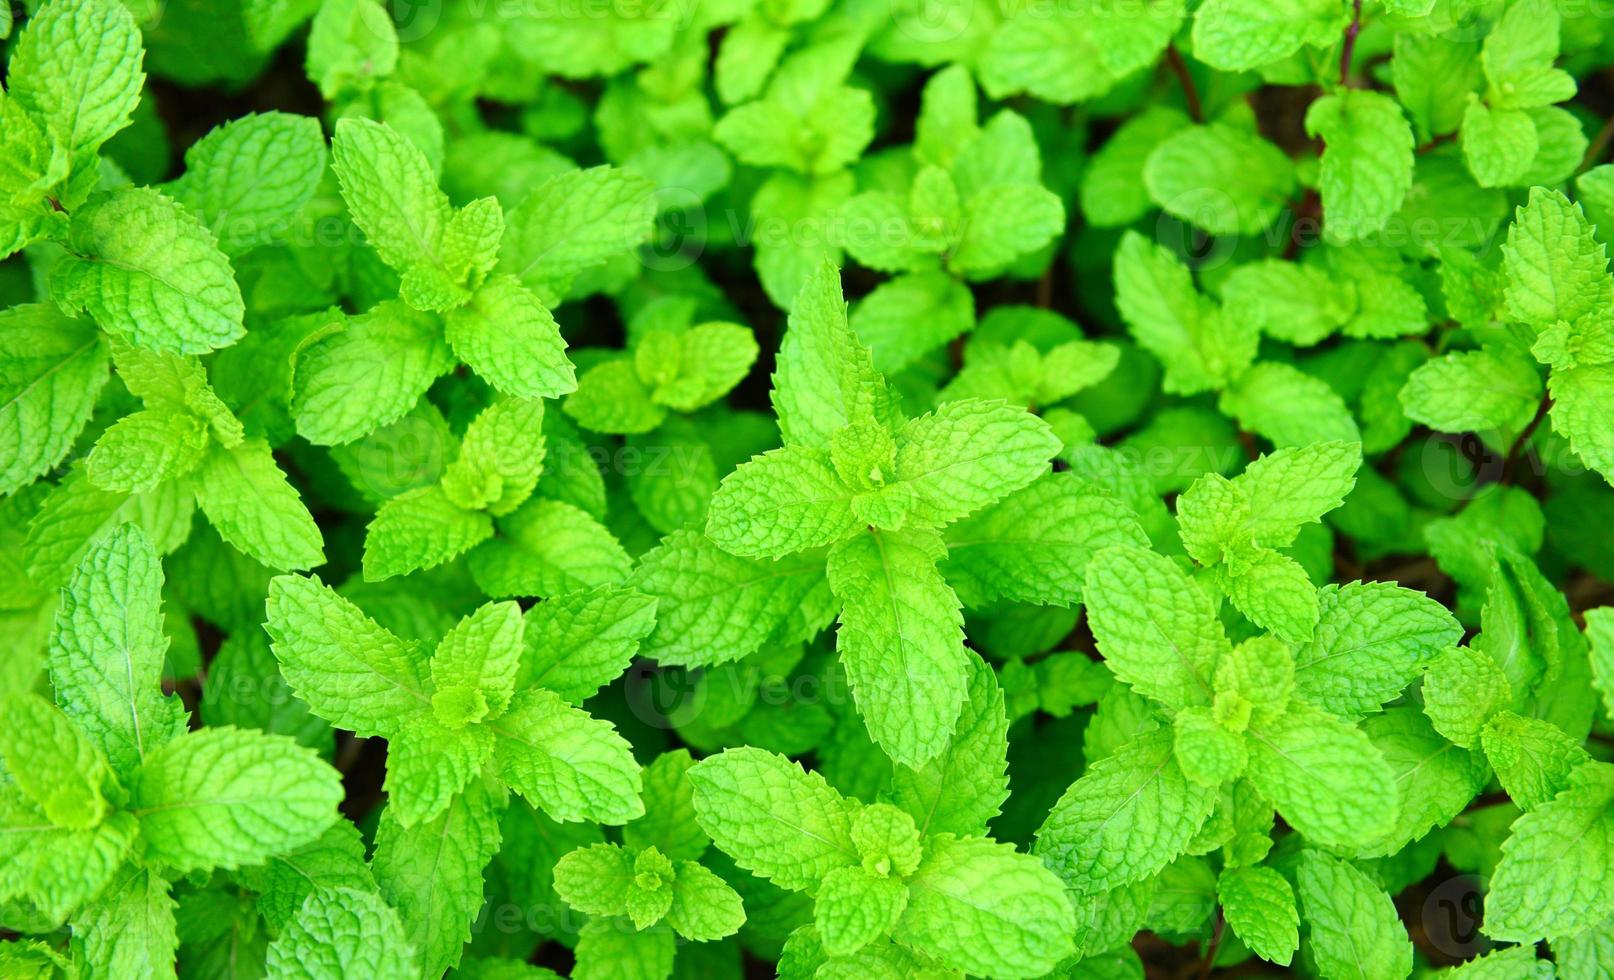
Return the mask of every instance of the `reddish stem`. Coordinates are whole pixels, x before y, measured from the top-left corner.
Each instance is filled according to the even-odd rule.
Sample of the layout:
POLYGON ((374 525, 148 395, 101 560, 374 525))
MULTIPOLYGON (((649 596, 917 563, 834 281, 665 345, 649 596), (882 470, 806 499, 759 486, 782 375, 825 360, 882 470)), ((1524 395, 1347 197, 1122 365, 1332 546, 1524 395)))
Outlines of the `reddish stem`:
POLYGON ((1353 14, 1352 19, 1345 31, 1340 63, 1340 75, 1339 80, 1342 87, 1348 85, 1351 66, 1354 54, 1355 45, 1361 29, 1361 0, 1353 0, 1353 14))
POLYGON ((1195 124, 1204 122, 1203 108, 1197 89, 1184 59, 1174 43, 1168 45, 1166 52, 1167 64, 1177 77, 1184 92, 1190 117, 1195 124))

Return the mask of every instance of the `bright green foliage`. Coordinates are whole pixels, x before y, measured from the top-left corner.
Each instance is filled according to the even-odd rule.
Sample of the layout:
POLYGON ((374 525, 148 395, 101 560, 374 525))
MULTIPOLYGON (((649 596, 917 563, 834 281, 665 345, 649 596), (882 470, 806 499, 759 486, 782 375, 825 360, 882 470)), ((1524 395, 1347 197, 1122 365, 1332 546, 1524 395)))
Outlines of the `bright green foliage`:
POLYGON ((418 643, 401 639, 316 579, 286 576, 271 582, 267 623, 277 658, 293 690, 331 724, 365 735, 384 735, 391 745, 387 776, 390 815, 404 829, 436 820, 483 771, 494 772, 509 788, 559 821, 587 819, 620 824, 641 814, 639 768, 613 727, 569 705, 555 691, 533 686, 516 693, 516 679, 537 669, 529 660, 563 655, 562 651, 540 650, 523 642, 525 619, 513 602, 486 604, 451 628, 428 657, 418 643))
POLYGON ((555 885, 558 893, 575 909, 600 917, 627 917, 635 930, 645 930, 664 920, 679 936, 692 941, 718 940, 736 931, 745 918, 740 896, 711 871, 694 861, 674 862, 652 845, 634 852, 612 844, 601 844, 568 853, 555 867, 555 885))
POLYGON ((1274 550, 1292 544, 1302 525, 1319 521, 1325 513, 1338 506, 1353 487, 1360 449, 1356 444, 1320 443, 1301 449, 1285 449, 1253 461, 1242 475, 1230 481, 1214 473, 1200 479, 1178 499, 1178 518, 1185 550, 1204 567, 1215 569, 1219 588, 1254 622, 1293 644, 1309 640, 1318 621, 1318 596, 1298 563, 1274 550))
POLYGON ((106 331, 147 349, 180 354, 200 354, 235 343, 243 334, 244 303, 227 259, 199 218, 170 197, 150 188, 121 189, 91 202, 74 213, 65 244, 68 252, 52 269, 52 292, 65 313, 88 312, 106 331), (141 227, 141 236, 128 236, 128 227, 141 227))
POLYGON ((1219 977, 1605 979, 1614 970, 1614 370, 1614 179, 1607 116, 1614 30, 1595 5, 1526 0, 1147 0, 1115 4, 787 0, 588 5, 317 0, 30 0, 0 7, 0 977, 558 980, 647 980, 1219 977))
POLYGON ((1317 100, 1309 107, 1305 122, 1308 133, 1324 140, 1326 147, 1321 157, 1319 179, 1323 205, 1330 216, 1329 233, 1341 240, 1356 239, 1380 230, 1400 207, 1413 179, 1413 135, 1400 107, 1390 96, 1368 91, 1349 90, 1317 100))
POLYGON ((579 379, 576 391, 565 400, 565 411, 587 429, 604 433, 633 434, 648 432, 660 425, 671 411, 691 412, 706 406, 727 394, 749 371, 757 355, 757 345, 747 327, 718 321, 693 325, 675 320, 671 323, 659 322, 640 335, 634 348, 624 357, 599 362, 579 379))
POLYGON ((254 865, 312 842, 336 822, 341 792, 338 775, 311 751, 286 737, 227 727, 188 732, 184 706, 161 693, 160 676, 164 644, 159 607, 162 576, 152 545, 136 527, 125 523, 89 550, 74 576, 72 592, 86 601, 64 607, 52 632, 52 672, 57 703, 26 692, 7 697, 0 756, 7 778, 0 788, 1 854, 8 868, 0 898, 48 924, 74 920, 74 959, 90 975, 116 976, 172 970, 177 944, 170 887, 189 873, 254 865))
POLYGON ((1024 977, 1041 975, 1070 952, 1072 914, 1058 880, 1037 860, 987 838, 946 833, 920 834, 912 814, 889 804, 866 805, 842 795, 816 775, 764 750, 733 748, 690 769, 696 816, 716 845, 742 866, 788 889, 816 893, 813 924, 801 928, 817 931, 822 963, 836 964, 884 935, 950 968, 984 976, 1024 977), (999 891, 992 882, 1012 886, 999 891))
POLYGON ((1413 947, 1395 913, 1390 898, 1374 880, 1352 864, 1315 850, 1301 853, 1296 872, 1297 893, 1309 927, 1308 941, 1321 973, 1331 977, 1368 977, 1403 978, 1411 974, 1413 947))

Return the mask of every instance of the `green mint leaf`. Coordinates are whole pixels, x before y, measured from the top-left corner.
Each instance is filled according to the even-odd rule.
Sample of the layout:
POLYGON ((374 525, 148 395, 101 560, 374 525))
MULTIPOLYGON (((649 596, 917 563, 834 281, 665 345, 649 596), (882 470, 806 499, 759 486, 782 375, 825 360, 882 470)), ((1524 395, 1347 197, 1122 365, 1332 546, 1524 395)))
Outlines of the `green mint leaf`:
POLYGON ((1333 0, 1281 0, 1273 4, 1263 4, 1248 0, 1212 0, 1197 12, 1192 33, 1195 56, 1207 64, 1225 71, 1242 71, 1257 68, 1285 59, 1307 45, 1324 46, 1336 39, 1346 22, 1345 6, 1333 0))
POLYGON ((256 864, 269 856, 299 847, 319 837, 337 818, 336 805, 341 798, 340 775, 313 752, 284 737, 225 727, 190 733, 163 744, 147 756, 131 784, 129 807, 138 820, 148 860, 179 872, 256 864))
POLYGON ((576 389, 565 400, 564 409, 578 424, 592 431, 617 434, 638 434, 652 432, 666 419, 668 410, 652 401, 652 392, 640 378, 631 360, 622 358, 604 361, 586 370, 577 380, 576 389))
MULTIPOLYGON (((1182 130, 1158 144, 1144 165, 1143 178, 1153 201, 1170 214, 1213 234, 1254 234, 1273 222, 1295 181, 1293 164, 1278 148, 1251 131, 1226 123, 1214 123, 1182 130)), ((1203 11, 1197 24, 1204 23, 1203 11)))
POLYGON ((134 525, 124 524, 92 545, 74 572, 56 614, 48 661, 52 687, 65 713, 97 745, 120 776, 131 777, 149 754, 185 730, 185 710, 177 699, 163 694, 161 683, 166 641, 161 610, 162 569, 147 535, 134 525))
POLYGON ((1294 892, 1287 880, 1271 868, 1255 866, 1225 869, 1217 880, 1217 891, 1229 928, 1254 952, 1263 959, 1287 967, 1299 945, 1299 920, 1294 892))
POLYGON ((525 615, 524 648, 520 655, 517 687, 536 684, 554 691, 576 706, 626 670, 645 637, 656 628, 658 600, 635 590, 605 585, 588 591, 557 595, 532 607, 525 615))
POLYGON ((423 153, 403 135, 389 125, 359 118, 340 119, 332 145, 333 165, 355 223, 383 260, 403 276, 403 298, 417 309, 447 311, 469 299, 468 269, 455 269, 456 221, 458 216, 439 187, 435 172, 423 153))
POLYGON ((818 931, 824 952, 832 957, 849 956, 891 932, 906 908, 910 893, 899 878, 876 876, 860 867, 835 869, 826 876, 814 898, 813 925, 818 931))
POLYGON ((1209 597, 1172 560, 1137 547, 1114 547, 1099 551, 1088 564, 1084 587, 1089 623, 1103 658, 1116 677, 1144 695, 1176 708, 1210 703, 1210 677, 1216 663, 1230 647, 1209 597))
POLYGON ((949 582, 971 606, 1003 599, 1040 604, 1068 606, 1081 600, 1081 582, 1093 554, 1109 546, 1147 547, 1147 539, 1130 507, 1070 474, 1049 474, 974 515, 950 526, 945 534, 949 554, 942 567, 949 582), (1047 529, 1031 534, 1031 528, 1045 524, 1047 529))
POLYGON ((1310 642, 1296 648, 1296 695, 1342 717, 1355 717, 1374 711, 1379 705, 1395 697, 1427 665, 1462 636, 1461 626, 1438 602, 1418 592, 1388 583, 1354 583, 1343 586, 1327 586, 1319 591, 1319 621, 1310 642))
POLYGON ((476 697, 479 692, 451 689, 434 695, 431 712, 418 714, 401 723, 388 737, 388 751, 384 789, 387 794, 390 815, 403 827, 412 827, 435 818, 445 810, 491 757, 493 746, 491 735, 475 723, 489 712, 485 700, 476 697))
POLYGON ((1584 612, 1585 633, 1589 647, 1590 663, 1593 683, 1602 695, 1604 707, 1614 706, 1614 609, 1601 607, 1584 612))
POLYGON ((1327 269, 1317 264, 1304 264, 1268 259, 1239 266, 1228 275, 1220 288, 1226 316, 1238 323, 1254 323, 1266 335, 1299 346, 1310 346, 1318 343, 1348 323, 1354 311, 1355 295, 1332 279, 1327 269))
POLYGON ((441 325, 433 314, 418 312, 399 301, 387 299, 360 316, 342 318, 333 328, 313 334, 296 356, 290 408, 299 435, 317 445, 349 444, 405 416, 417 403, 433 381, 453 368, 453 353, 443 339, 441 325))
POLYGON ((1413 841, 1421 839, 1434 828, 1448 824, 1482 791, 1489 777, 1480 754, 1463 750, 1446 741, 1411 705, 1393 707, 1362 721, 1363 729, 1385 758, 1395 775, 1398 799, 1402 801, 1391 833, 1362 852, 1362 856, 1395 854, 1413 841))
POLYGON ((375 80, 393 74, 399 58, 399 38, 386 8, 376 0, 335 0, 321 4, 313 20, 307 44, 306 73, 319 87, 322 95, 329 99, 345 91, 369 88, 375 80))
POLYGON ((908 518, 928 526, 946 525, 1023 488, 1047 472, 1048 462, 1060 447, 1059 440, 1040 418, 1012 406, 972 400, 948 402, 932 412, 909 421, 894 433, 897 448, 894 478, 905 497, 908 518))
POLYGON ((1530 359, 1511 348, 1501 348, 1453 353, 1425 363, 1410 374, 1399 396, 1408 417, 1443 432, 1500 432, 1506 438, 1522 431, 1534 415, 1541 400, 1542 385, 1537 366, 1530 359))
POLYGON ((1307 112, 1305 122, 1307 133, 1326 142, 1320 165, 1319 184, 1329 233, 1343 240, 1355 240, 1381 230, 1400 207, 1413 181, 1413 133, 1399 105, 1391 97, 1365 90, 1349 89, 1313 102, 1307 112))
POLYGON ((441 486, 434 485, 408 491, 385 502, 367 528, 364 552, 364 578, 369 581, 378 581, 439 565, 465 553, 493 535, 493 522, 487 514, 460 506, 449 498, 441 486))
POLYGON ((894 534, 875 532, 856 536, 831 550, 828 566, 829 587, 842 602, 836 645, 855 700, 871 737, 895 762, 920 766, 945 751, 966 695, 968 655, 964 647, 959 602, 935 565, 946 550, 940 539, 922 531, 894 534))
POLYGON ((1012 846, 980 838, 939 836, 930 838, 924 858, 907 881, 909 901, 892 935, 901 942, 923 950, 947 968, 980 975, 1040 975, 1070 954, 1075 923, 1060 880, 1033 856, 1015 851, 1012 846))
POLYGON ((457 691, 476 692, 484 699, 490 712, 497 714, 507 707, 516 690, 517 675, 523 651, 524 624, 520 607, 514 602, 488 603, 461 620, 440 641, 430 661, 431 680, 436 692, 457 691))
POLYGON ((500 819, 506 797, 481 780, 473 779, 442 814, 430 821, 407 828, 384 816, 376 833, 372 869, 382 897, 398 912, 406 934, 418 952, 420 976, 435 976, 459 963, 476 912, 483 904, 483 870, 500 846, 500 819))
POLYGON ((1480 743, 1499 781, 1514 803, 1524 810, 1532 810, 1552 799, 1572 782, 1573 774, 1582 764, 1590 761, 1590 756, 1576 741, 1550 722, 1505 711, 1489 720, 1481 734, 1480 743))
POLYGON ((1573 936, 1601 925, 1614 885, 1614 867, 1610 860, 1611 835, 1614 831, 1614 780, 1606 763, 1582 766, 1569 787, 1539 808, 1518 818, 1511 828, 1487 894, 1484 930, 1489 937, 1504 941, 1533 942, 1545 937, 1573 936))
POLYGON ((1387 893, 1369 876, 1351 864, 1321 852, 1309 850, 1301 855, 1296 871, 1297 891, 1303 911, 1309 945, 1321 969, 1331 976, 1402 978, 1410 976, 1414 949, 1387 893))
POLYGON ((709 942, 721 939, 737 932, 745 920, 745 912, 740 895, 719 876, 693 860, 678 861, 671 891, 671 903, 664 920, 682 938, 695 942, 709 942))
POLYGON ((1487 100, 1490 104, 1510 108, 1532 108, 1566 100, 1576 95, 1576 82, 1570 74, 1552 67, 1559 54, 1560 16, 1556 7, 1533 12, 1527 3, 1510 3, 1485 37, 1481 53, 1481 62, 1488 85, 1487 100))
POLYGON ((1539 150, 1539 135, 1534 122, 1528 113, 1520 109, 1492 108, 1479 101, 1471 99, 1464 113, 1461 126, 1461 148, 1470 173, 1480 187, 1501 187, 1512 186, 1522 181, 1539 150))
POLYGON ((635 886, 635 852, 615 844, 603 843, 575 850, 563 856, 555 865, 554 878, 556 893, 573 908, 593 916, 622 916, 627 914, 630 890, 635 886))
POLYGON ((46 305, 20 305, 0 312, 0 462, 0 493, 12 494, 62 462, 90 417, 97 396, 106 379, 107 348, 91 323, 62 316, 46 305))
POLYGON ((301 570, 324 564, 323 537, 303 502, 273 458, 269 445, 260 439, 250 439, 231 449, 215 447, 207 454, 196 474, 196 502, 224 541, 263 564, 278 570, 301 570))
POLYGON ((706 667, 739 659, 759 649, 770 638, 780 634, 807 636, 827 625, 837 611, 827 583, 823 556, 810 553, 790 556, 775 561, 748 559, 730 555, 699 530, 674 531, 641 558, 626 584, 657 599, 656 626, 643 645, 644 653, 663 663, 706 667))
POLYGON ((169 883, 153 872, 131 863, 125 865, 102 892, 77 913, 71 948, 75 959, 87 973, 108 976, 139 976, 162 975, 174 971, 178 941, 175 913, 176 905, 169 893, 169 883))
POLYGON ((1358 727, 1298 700, 1283 717, 1250 730, 1249 778, 1258 790, 1275 804, 1280 815, 1302 835, 1321 846, 1364 846, 1391 831, 1399 803, 1392 772, 1383 755, 1358 727))
POLYGON ((640 767, 634 760, 629 747, 609 722, 599 720, 566 703, 559 695, 547 690, 531 689, 518 694, 507 711, 485 725, 495 735, 494 762, 502 779, 517 793, 557 821, 589 820, 621 825, 643 814, 640 767))
POLYGON ((1008 795, 1007 769, 1008 725, 1003 693, 993 670, 978 657, 970 656, 967 694, 950 743, 941 754, 919 767, 893 766, 889 801, 907 811, 923 834, 946 833, 962 836, 985 836, 988 822, 997 816, 1008 795))
POLYGON ((1279 447, 1298 446, 1331 441, 1359 442, 1361 437, 1355 420, 1341 398, 1324 381, 1291 365, 1278 362, 1262 362, 1243 372, 1222 394, 1218 402, 1220 410, 1236 419, 1243 428, 1256 432, 1279 447))
POLYGON ((141 65, 143 55, 141 33, 127 7, 112 0, 87 0, 78 3, 56 2, 43 6, 24 25, 11 56, 7 78, 9 99, 41 124, 55 152, 65 155, 67 170, 57 175, 57 181, 70 181, 63 204, 72 210, 95 185, 97 153, 107 140, 130 123, 145 80, 141 65))
POLYGON ((86 472, 91 483, 108 492, 130 494, 148 492, 162 482, 189 474, 201 463, 208 448, 208 437, 203 421, 192 414, 149 408, 124 417, 104 432, 86 461, 86 472))
POLYGON ((902 275, 882 284, 859 302, 850 317, 850 325, 860 341, 871 349, 876 369, 884 372, 897 371, 969 330, 975 323, 975 300, 967 287, 940 271, 928 271, 902 275))
POLYGON ((1597 423, 1614 399, 1614 365, 1600 364, 1595 366, 1579 367, 1566 371, 1554 370, 1549 380, 1548 389, 1554 401, 1551 410, 1553 429, 1567 439, 1573 452, 1592 468, 1607 478, 1614 473, 1614 439, 1610 438, 1607 429, 1597 423))
POLYGON ((1468 95, 1480 86, 1482 72, 1474 57, 1474 42, 1463 39, 1399 32, 1394 39, 1391 75, 1397 99, 1406 109, 1415 124, 1420 142, 1455 132, 1461 123, 1467 104, 1468 95))
POLYGON ((1170 393, 1187 395, 1223 387, 1248 367, 1255 356, 1259 335, 1252 324, 1226 318, 1215 304, 1197 292, 1188 268, 1164 248, 1135 233, 1125 233, 1116 254, 1114 272, 1117 307, 1136 341, 1160 360, 1165 370, 1164 389, 1170 393))
POLYGON ((366 860, 366 846, 354 825, 340 819, 315 841, 272 858, 257 868, 244 868, 234 873, 257 894, 256 909, 273 929, 282 930, 297 916, 310 896, 317 892, 327 893, 342 890, 370 893, 375 892, 375 883, 366 860))
POLYGON ((498 536, 476 547, 466 558, 472 578, 492 597, 549 596, 623 582, 629 573, 631 561, 624 547, 607 527, 577 506, 558 500, 533 498, 497 522, 498 536))
POLYGON ((832 870, 857 865, 859 858, 850 833, 855 805, 840 795, 817 772, 804 772, 798 765, 778 755, 753 747, 738 747, 704 759, 689 770, 695 810, 701 827, 735 863, 787 890, 798 891, 813 889, 832 870))
POLYGON ((558 301, 576 276, 630 253, 651 236, 657 208, 656 187, 644 177, 618 168, 598 167, 558 174, 536 187, 506 216, 507 232, 499 253, 499 271, 513 274, 547 304, 558 301))
POLYGON ((284 232, 314 195, 327 162, 324 138, 316 119, 277 112, 246 116, 214 129, 186 151, 186 173, 165 188, 170 195, 202 219, 202 223, 213 231, 223 252, 232 257, 273 241, 284 232))
POLYGON ((125 813, 117 813, 92 828, 57 827, 42 807, 14 785, 0 789, 0 856, 7 862, 8 874, 0 884, 0 897, 12 904, 30 903, 51 923, 62 922, 106 890, 120 870, 126 869, 138 832, 134 820, 125 813))
POLYGON ((265 626, 286 680, 313 712, 336 725, 366 736, 390 734, 409 718, 429 708, 427 660, 421 650, 383 628, 353 604, 314 578, 279 576, 270 583, 265 626))
POLYGON ((1216 802, 1216 792, 1188 781, 1173 756, 1171 734, 1158 730, 1140 735, 1112 754, 1094 763, 1060 798, 1037 833, 1036 852, 1078 897, 1090 897, 1152 877, 1183 852, 1211 814, 1216 802))
POLYGON ((1441 654, 1429 664, 1421 687, 1424 711, 1438 732, 1455 744, 1471 749, 1477 747, 1485 725, 1498 711, 1505 710, 1513 698, 1506 676, 1495 660, 1486 652, 1469 647, 1454 647, 1441 654))
POLYGON ((64 313, 88 312, 106 331, 152 351, 199 355, 231 344, 243 337, 244 302, 229 262, 200 219, 160 192, 147 188, 123 188, 98 198, 74 212, 67 239, 68 254, 51 270, 51 291, 64 313), (128 227, 140 227, 140 236, 126 234, 128 227))
POLYGON ((654 847, 675 861, 694 861, 707 852, 711 842, 699 826, 693 805, 693 787, 686 774, 695 763, 688 750, 678 749, 660 754, 644 769, 642 798, 645 802, 645 814, 624 826, 622 832, 625 845, 639 849, 654 847))
POLYGON ((95 744, 69 720, 68 716, 49 702, 34 695, 22 694, 6 698, 7 716, 12 722, 0 736, 0 755, 17 790, 41 810, 52 825, 74 830, 92 829, 101 823, 111 809, 102 789, 114 780, 110 766, 95 744))
POLYGON ((565 353, 566 345, 553 318, 542 302, 513 276, 501 275, 487 281, 473 293, 467 304, 447 313, 444 334, 458 357, 492 385, 505 394, 523 398, 559 397, 578 387, 573 367, 565 353))
POLYGON ((668 976, 673 970, 678 947, 672 930, 665 926, 642 930, 631 929, 631 923, 610 919, 590 919, 581 929, 575 951, 577 965, 573 971, 573 980, 609 980, 614 977, 633 976, 668 976))
POLYGON ((757 456, 724 478, 712 500, 705 532, 722 549, 743 558, 777 558, 844 540, 862 524, 852 506, 857 491, 838 475, 827 453, 802 446, 789 446, 757 456))
POLYGON ((344 888, 313 890, 281 933, 267 946, 267 977, 307 980, 323 976, 358 973, 381 980, 407 980, 417 975, 414 951, 397 912, 373 892, 344 888))
POLYGON ((773 379, 772 401, 785 444, 828 450, 831 436, 851 423, 872 414, 878 420, 889 423, 894 415, 884 381, 874 368, 870 354, 849 327, 838 271, 827 265, 812 272, 791 308, 788 328, 781 343, 773 379))

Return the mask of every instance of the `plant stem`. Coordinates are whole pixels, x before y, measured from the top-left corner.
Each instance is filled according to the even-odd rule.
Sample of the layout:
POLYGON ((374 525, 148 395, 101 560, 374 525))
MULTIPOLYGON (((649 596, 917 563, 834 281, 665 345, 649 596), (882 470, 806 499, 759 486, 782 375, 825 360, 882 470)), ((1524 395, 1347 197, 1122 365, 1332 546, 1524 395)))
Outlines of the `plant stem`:
POLYGON ((1195 84, 1184 60, 1173 42, 1166 47, 1166 63, 1177 77, 1185 95, 1189 116, 1196 125, 1204 122, 1203 107, 1195 84))
POLYGON ((1522 457, 1530 438, 1548 414, 1552 405, 1552 398, 1547 396, 1542 399, 1534 416, 1516 438, 1511 446, 1505 459, 1499 481, 1504 484, 1512 484, 1518 462, 1522 457))
POLYGON ((1225 920, 1222 908, 1218 904, 1212 937, 1204 956, 1198 975, 1199 980, 1205 980, 1212 972, 1221 940, 1222 940, 1225 926, 1225 920))
POLYGON ((1591 141, 1576 173, 1582 172, 1596 164, 1606 151, 1611 140, 1614 136, 1614 117, 1610 117, 1591 141))
POLYGON ((1341 56, 1339 82, 1342 87, 1348 86, 1350 70, 1353 58, 1356 41, 1361 29, 1361 0, 1353 0, 1353 15, 1350 23, 1345 30, 1341 56))

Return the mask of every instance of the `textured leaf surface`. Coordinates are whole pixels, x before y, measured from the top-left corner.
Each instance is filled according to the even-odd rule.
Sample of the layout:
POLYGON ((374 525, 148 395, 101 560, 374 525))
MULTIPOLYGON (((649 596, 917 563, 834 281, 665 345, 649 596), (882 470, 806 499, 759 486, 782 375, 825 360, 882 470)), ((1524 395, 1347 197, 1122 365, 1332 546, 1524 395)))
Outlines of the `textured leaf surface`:
POLYGON ((276 570, 298 570, 311 568, 324 563, 323 536, 301 499, 275 461, 266 442, 252 438, 231 449, 216 449, 207 455, 197 473, 196 492, 198 504, 222 539, 261 563, 276 570))
POLYGON ((1084 589, 1089 623, 1105 661, 1117 677, 1141 693, 1176 707, 1208 702, 1210 694, 1210 671, 1229 645, 1209 598, 1170 560, 1142 549, 1119 547, 1101 550, 1088 565, 1084 589))
POLYGON ((784 888, 798 891, 812 888, 832 870, 857 864, 859 856, 851 837, 853 806, 815 772, 804 772, 796 763, 756 747, 739 747, 704 759, 689 771, 697 817, 714 842, 740 866, 784 888))
POLYGON ((1394 774, 1381 753, 1359 729, 1318 709, 1297 701, 1281 719, 1251 731, 1249 778, 1297 831, 1321 845, 1362 846, 1391 831, 1399 805, 1394 774))
POLYGON ((0 312, 0 493, 9 494, 56 466, 67 454, 87 420, 107 375, 107 349, 90 323, 63 317, 54 309, 41 305, 20 305, 0 312))
POLYGON ((858 706, 871 736, 895 761, 912 766, 922 765, 946 749, 966 694, 968 655, 963 645, 962 619, 957 599, 935 566, 938 541, 925 537, 870 532, 846 542, 831 552, 828 568, 831 589, 843 602, 836 645, 858 706))
POLYGON ((1187 781, 1173 757, 1171 737, 1165 732, 1153 732, 1141 737, 1095 763, 1060 798, 1037 833, 1036 851, 1077 896, 1092 896, 1151 877, 1182 853, 1211 813, 1217 799, 1214 791, 1187 781))
POLYGON ((1353 865, 1318 851, 1308 851, 1301 856, 1297 872, 1297 889, 1308 930, 1309 943, 1320 967, 1329 977, 1402 979, 1412 972, 1413 946, 1398 918, 1391 899, 1374 880, 1353 865))
POLYGON ((271 581, 265 627, 273 642, 273 649, 288 683, 317 715, 361 735, 387 735, 408 718, 429 708, 426 660, 422 652, 389 632, 317 579, 283 575, 271 581))
POLYGON ((618 825, 643 814, 640 770, 627 745, 611 725, 569 705, 550 690, 528 690, 517 697, 506 714, 487 724, 496 737, 495 761, 502 777, 512 789, 558 821, 590 820, 618 825))
POLYGON ((418 977, 435 977, 459 962, 475 915, 483 901, 483 870, 498 849, 501 840, 499 822, 504 806, 504 797, 480 781, 473 780, 444 813, 432 821, 407 828, 384 817, 377 831, 372 867, 381 895, 399 914, 406 934, 419 953, 418 977))
POLYGON ((342 796, 339 774, 311 751, 284 737, 225 727, 187 734, 167 743, 149 755, 130 789, 130 806, 139 823, 149 858, 178 872, 253 864, 316 839, 338 817, 335 808, 342 796))
POLYGON ((1040 976, 1071 952, 1074 918, 1059 880, 1034 857, 1014 851, 1012 846, 978 838, 956 838, 943 834, 930 840, 925 858, 908 881, 909 903, 893 934, 896 939, 930 951, 946 966, 974 974, 1008 977, 1040 976))
POLYGON ((1296 649, 1296 688, 1299 696, 1341 717, 1355 717, 1374 710, 1397 695, 1420 670, 1463 635, 1460 625, 1444 607, 1424 594, 1388 583, 1355 583, 1319 590, 1319 624, 1310 642, 1296 649))
POLYGON ((131 775, 151 752, 185 729, 185 711, 177 699, 162 694, 161 677, 167 645, 160 606, 163 579, 159 561, 147 537, 134 525, 122 525, 91 547, 72 577, 58 610, 49 657, 50 676, 59 705, 94 740, 119 774, 131 775))
POLYGON ((200 220, 170 198, 150 188, 130 188, 99 199, 75 212, 68 239, 69 254, 52 272, 52 292, 64 310, 85 310, 105 329, 143 348, 183 354, 201 354, 233 343, 243 335, 244 304, 230 264, 200 220), (141 228, 139 236, 126 233, 131 226, 141 228))
POLYGON ((417 975, 415 955, 398 914, 375 893, 345 888, 311 891, 295 916, 267 950, 267 977, 305 980, 331 976, 360 974, 380 980, 406 980, 417 975))

